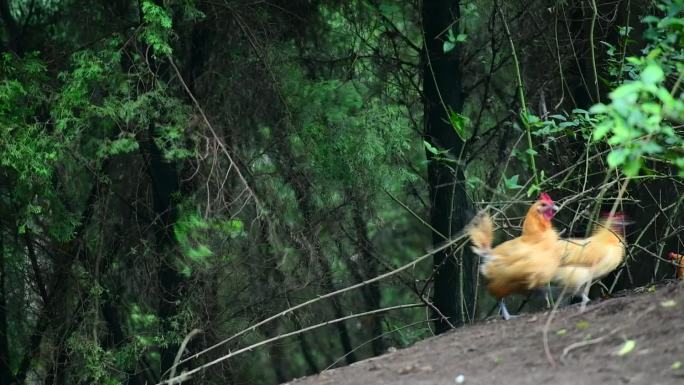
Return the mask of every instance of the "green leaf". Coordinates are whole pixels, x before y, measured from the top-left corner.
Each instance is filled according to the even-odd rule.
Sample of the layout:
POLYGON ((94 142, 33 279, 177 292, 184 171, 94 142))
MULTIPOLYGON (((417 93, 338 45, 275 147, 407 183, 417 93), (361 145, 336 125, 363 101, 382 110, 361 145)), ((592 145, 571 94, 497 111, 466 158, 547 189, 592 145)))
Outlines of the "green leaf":
POLYGON ((623 173, 627 176, 637 176, 641 167, 641 158, 639 157, 635 157, 630 159, 626 162, 625 163, 623 167, 623 173))
POLYGON ((451 125, 454 130, 461 140, 464 141, 466 140, 466 131, 465 129, 469 122, 469 120, 467 117, 452 110, 449 110, 449 117, 451 125))
POLYGON ((592 134, 592 140, 594 141, 598 141, 600 140, 610 132, 611 128, 611 126, 609 122, 605 122, 595 126, 593 131, 592 134))
POLYGON ((435 155, 439 155, 439 151, 433 146, 428 142, 424 140, 424 145, 429 152, 435 155))
POLYGON ((477 186, 482 184, 482 183, 481 179, 476 176, 468 175, 466 179, 466 183, 470 188, 475 189, 477 186))
POLYGON ((447 53, 454 49, 455 45, 456 44, 450 41, 444 41, 443 44, 443 52, 446 53, 447 53))
POLYGON ((666 308, 674 307, 676 306, 676 302, 674 300, 670 299, 670 300, 663 301, 659 304, 663 307, 666 308))
POLYGON ((641 149, 644 153, 653 154, 661 153, 663 151, 663 147, 661 146, 657 143, 653 141, 647 141, 649 142, 644 142, 641 147, 641 149))
POLYGON ((504 177, 504 184, 507 190, 515 190, 524 187, 518 184, 519 175, 516 174, 509 178, 504 177))
POLYGON ((631 102, 635 101, 638 96, 639 91, 644 87, 638 82, 632 82, 630 83, 626 83, 620 86, 611 92, 610 92, 609 96, 614 103, 618 100, 624 100, 623 102, 631 101, 631 102))
POLYGON ((607 113, 609 109, 605 104, 599 103, 590 108, 591 113, 596 114, 600 114, 607 113))
POLYGON ((608 164, 611 168, 615 168, 623 164, 626 159, 628 154, 625 148, 619 148, 610 152, 606 160, 608 164))
POLYGON ((646 84, 650 85, 654 85, 660 82, 664 79, 664 73, 661 67, 656 64, 650 63, 641 73, 641 81, 646 84))
POLYGON ((457 42, 461 43, 466 41, 467 39, 467 34, 458 34, 456 37, 456 42, 457 42))
POLYGON ((628 354, 633 351, 636 346, 636 344, 635 340, 626 340, 624 344, 620 350, 616 353, 619 356, 624 356, 628 354))
POLYGON ((533 114, 527 114, 524 118, 528 123, 533 124, 541 121, 541 119, 535 115, 533 114))
POLYGON ((187 256, 194 261, 200 261, 212 255, 213 254, 211 250, 205 245, 198 245, 198 247, 186 250, 187 256))

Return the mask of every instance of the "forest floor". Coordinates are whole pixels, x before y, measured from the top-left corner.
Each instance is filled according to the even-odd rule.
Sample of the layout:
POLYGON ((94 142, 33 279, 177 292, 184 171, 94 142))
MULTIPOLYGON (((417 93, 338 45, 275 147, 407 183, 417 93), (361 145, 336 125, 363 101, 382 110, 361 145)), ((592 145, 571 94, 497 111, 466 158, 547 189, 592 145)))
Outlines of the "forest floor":
POLYGON ((543 332, 549 312, 526 314, 509 321, 491 319, 419 342, 410 347, 290 382, 291 385, 303 385, 390 384, 394 385, 451 384, 552 384, 556 385, 613 384, 684 384, 684 282, 676 283, 672 282, 659 287, 634 291, 607 300, 593 301, 581 315, 578 306, 574 305, 559 309, 555 314, 548 330, 549 350, 556 364, 552 366, 543 346, 543 332))

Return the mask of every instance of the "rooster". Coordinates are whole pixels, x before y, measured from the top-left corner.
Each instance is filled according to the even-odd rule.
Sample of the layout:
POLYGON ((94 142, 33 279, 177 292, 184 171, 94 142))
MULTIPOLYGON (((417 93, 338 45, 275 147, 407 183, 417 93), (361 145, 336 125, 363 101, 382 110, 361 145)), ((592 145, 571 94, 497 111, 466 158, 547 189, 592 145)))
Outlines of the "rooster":
POLYGON ((592 282, 607 275, 618 267, 624 259, 625 251, 624 230, 627 223, 626 218, 623 214, 617 213, 611 216, 606 214, 599 227, 594 232, 592 236, 584 239, 560 239, 557 246, 562 252, 561 264, 553 280, 563 286, 574 295, 581 291, 582 301, 580 311, 584 311, 589 300, 588 292, 592 282))
POLYGON ((668 255, 668 259, 671 260, 677 269, 677 277, 681 279, 684 279, 684 254, 679 254, 672 252, 671 251, 668 255))
POLYGON ((507 320, 512 318, 504 302, 504 298, 511 294, 528 292, 545 286, 552 280, 560 263, 561 254, 557 246, 558 240, 558 234, 552 226, 551 220, 559 209, 547 193, 542 193, 539 198, 529 209, 524 219, 522 235, 492 248, 493 236, 493 228, 491 218, 485 213, 480 214, 467 226, 466 231, 473 245, 472 250, 483 259, 480 269, 482 275, 488 280, 487 289, 497 299, 502 317, 507 320))

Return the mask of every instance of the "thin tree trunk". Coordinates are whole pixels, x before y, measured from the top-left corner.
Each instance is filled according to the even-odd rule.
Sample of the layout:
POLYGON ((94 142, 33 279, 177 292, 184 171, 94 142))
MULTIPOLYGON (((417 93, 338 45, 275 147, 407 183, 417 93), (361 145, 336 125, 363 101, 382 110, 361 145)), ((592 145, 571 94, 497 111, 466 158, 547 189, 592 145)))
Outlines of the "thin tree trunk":
MULTIPOLYGON (((470 205, 465 190, 463 165, 461 161, 465 143, 459 137, 450 123, 448 111, 461 113, 463 104, 460 58, 460 48, 458 44, 445 54, 442 43, 447 40, 449 28, 453 31, 453 36, 458 35, 460 13, 458 0, 424 0, 422 5, 423 25, 425 36, 424 76, 423 80, 425 117, 425 140, 437 148, 447 150, 450 156, 458 161, 452 165, 436 160, 432 152, 426 150, 428 161, 428 178, 431 202, 431 224, 441 234, 433 233, 433 242, 435 246, 446 241, 442 236, 450 237, 463 228, 470 216, 470 205)), ((466 319, 466 309, 472 309, 474 301, 473 284, 475 280, 474 258, 467 255, 460 260, 451 256, 452 251, 447 249, 435 254, 433 263, 435 268, 433 301, 436 308, 454 325, 462 325, 466 319)), ((438 319, 435 323, 437 334, 450 329, 449 322, 435 315, 438 319)))

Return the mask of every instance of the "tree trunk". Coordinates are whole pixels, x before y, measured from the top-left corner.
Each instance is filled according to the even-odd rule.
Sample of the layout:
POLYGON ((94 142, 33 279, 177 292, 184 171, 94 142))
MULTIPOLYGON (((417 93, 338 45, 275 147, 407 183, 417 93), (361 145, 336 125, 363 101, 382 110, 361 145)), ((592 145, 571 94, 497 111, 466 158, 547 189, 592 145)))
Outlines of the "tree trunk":
MULTIPOLYGON (((167 335, 171 333, 173 328, 170 321, 178 312, 182 286, 184 279, 174 266, 176 255, 175 247, 176 243, 173 233, 173 228, 177 218, 176 208, 172 198, 179 188, 178 174, 175 163, 166 161, 154 141, 155 133, 154 124, 150 124, 146 145, 149 151, 147 160, 153 191, 153 206, 156 218, 154 228, 157 248, 160 258, 160 264, 158 273, 159 295, 158 313, 162 324, 162 334, 167 335)), ((169 369, 173 364, 178 347, 178 343, 170 343, 161 349, 161 374, 169 369)))
MULTIPOLYGON (((353 196, 353 219, 356 236, 356 243, 357 251, 361 257, 361 264, 363 267, 363 273, 366 280, 374 278, 378 275, 378 262, 371 252, 371 243, 368 237, 368 233, 367 222, 363 216, 364 208, 359 197, 353 196)), ((385 349, 384 341, 382 337, 382 317, 379 313, 370 317, 370 326, 373 339, 371 342, 372 351, 375 356, 381 355, 385 349)), ((366 305, 368 311, 379 309, 381 305, 381 292, 379 282, 374 282, 363 287, 363 294, 366 305)))
POLYGON ((8 385, 13 381, 9 354, 7 314, 7 305, 5 291, 5 276, 6 272, 4 246, 2 233, 0 233, 0 385, 8 385))
MULTIPOLYGON (((422 5, 423 25, 425 36, 425 51, 423 74, 425 140, 434 147, 448 151, 448 155, 458 162, 450 164, 437 160, 432 152, 427 151, 428 165, 428 181, 430 190, 431 206, 430 220, 432 225, 437 232, 433 232, 433 242, 435 246, 442 243, 463 228, 470 216, 470 204, 466 195, 462 157, 464 143, 449 122, 448 110, 461 114, 463 103, 460 57, 460 49, 458 44, 445 54, 442 43, 447 39, 449 29, 453 30, 453 37, 459 34, 459 2, 452 0, 424 0, 422 5)), ((451 257, 452 251, 447 249, 434 254, 434 287, 433 302, 437 310, 436 332, 440 333, 449 329, 451 325, 462 325, 466 319, 467 312, 472 312, 474 302, 475 260, 469 254, 459 259, 451 257)))
MULTIPOLYGON (((303 234, 300 241, 304 243, 302 251, 310 254, 312 260, 317 261, 322 272, 322 287, 327 292, 337 291, 333 278, 330 264, 323 253, 320 244, 316 238, 316 232, 313 226, 314 219, 313 217, 315 208, 311 200, 312 196, 309 189, 308 180, 303 173, 292 168, 296 163, 285 144, 280 143, 276 148, 276 153, 283 175, 293 189, 303 218, 303 234)), ((351 364, 357 361, 353 348, 349 332, 345 322, 336 322, 335 327, 338 331, 347 364, 351 364)), ((338 298, 330 300, 335 318, 340 318, 345 315, 338 298)))
POLYGON ((5 31, 8 40, 7 47, 1 47, 3 41, 0 41, 0 48, 6 48, 14 52, 19 55, 22 53, 21 30, 20 26, 11 14, 9 0, 0 0, 0 18, 3 22, 5 31))
MULTIPOLYGON (((296 335, 297 337, 300 349, 307 365, 308 370, 307 375, 312 375, 317 373, 320 371, 316 363, 316 361, 312 353, 312 349, 308 342, 304 333, 296 335)), ((299 319, 295 316, 293 316, 294 324, 297 331, 303 328, 299 319)))

